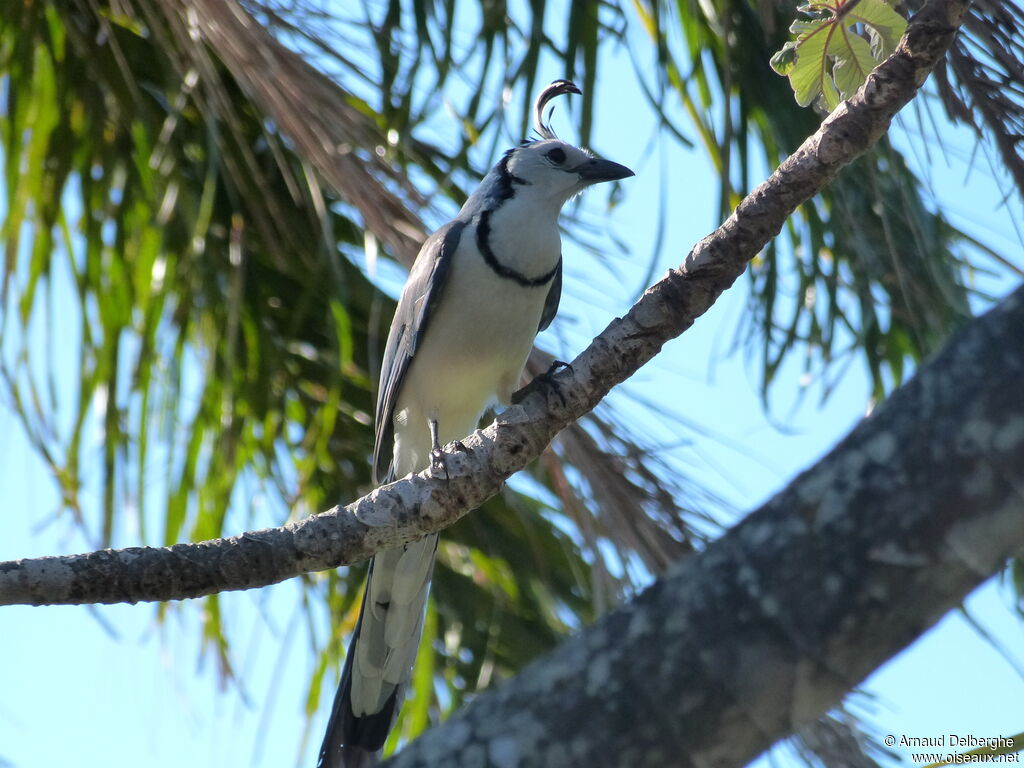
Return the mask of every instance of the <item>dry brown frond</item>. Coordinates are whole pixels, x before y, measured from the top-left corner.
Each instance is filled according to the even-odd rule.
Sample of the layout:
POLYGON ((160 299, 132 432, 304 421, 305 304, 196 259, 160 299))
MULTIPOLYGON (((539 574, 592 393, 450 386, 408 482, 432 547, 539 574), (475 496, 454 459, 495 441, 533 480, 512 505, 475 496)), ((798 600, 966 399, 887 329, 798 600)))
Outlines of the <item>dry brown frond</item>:
MULTIPOLYGON (((356 107, 357 99, 271 35, 237 0, 160 0, 161 20, 145 7, 140 9, 153 29, 165 28, 170 36, 166 49, 174 55, 184 80, 191 71, 199 75, 199 87, 213 113, 233 126, 232 103, 216 63, 220 62, 263 113, 275 132, 279 132, 314 173, 300 179, 279 159, 283 175, 291 180, 295 199, 311 202, 323 222, 323 200, 318 189, 318 178, 326 181, 341 199, 359 212, 365 227, 405 263, 410 265, 424 236, 422 222, 405 201, 422 204, 422 199, 401 173, 384 159, 387 132, 356 107), (388 183, 400 190, 401 195, 389 188, 388 183)), ((277 137, 268 132, 267 140, 276 145, 277 137)), ((254 166, 245 170, 259 174, 254 166)))

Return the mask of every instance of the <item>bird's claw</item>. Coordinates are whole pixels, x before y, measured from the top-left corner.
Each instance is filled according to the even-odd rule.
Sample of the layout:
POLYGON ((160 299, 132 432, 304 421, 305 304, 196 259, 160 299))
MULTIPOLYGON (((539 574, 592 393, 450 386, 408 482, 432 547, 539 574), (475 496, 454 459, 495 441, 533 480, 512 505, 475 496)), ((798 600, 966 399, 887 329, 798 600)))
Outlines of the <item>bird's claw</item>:
POLYGON ((559 398, 563 407, 567 404, 559 384, 552 378, 560 369, 568 369, 570 373, 574 373, 572 365, 560 360, 555 360, 546 372, 539 375, 533 379, 526 385, 512 394, 510 399, 513 404, 519 404, 529 396, 535 392, 543 393, 546 398, 548 394, 553 393, 559 398))
POLYGON ((548 376, 552 376, 561 369, 567 369, 571 374, 575 374, 573 367, 570 363, 556 359, 553 361, 548 370, 544 375, 548 376))
POLYGON ((443 475, 446 482, 450 480, 450 476, 448 471, 446 459, 444 451, 439 447, 435 447, 431 449, 430 456, 431 461, 430 466, 432 474, 437 475, 443 475))

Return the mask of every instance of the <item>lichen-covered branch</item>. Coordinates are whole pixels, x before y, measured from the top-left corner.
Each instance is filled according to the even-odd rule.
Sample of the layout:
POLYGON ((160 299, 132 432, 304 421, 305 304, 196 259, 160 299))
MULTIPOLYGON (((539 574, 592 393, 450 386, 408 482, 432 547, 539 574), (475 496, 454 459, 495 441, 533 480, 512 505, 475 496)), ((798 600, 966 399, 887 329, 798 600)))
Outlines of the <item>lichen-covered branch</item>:
POLYGON ((843 166, 864 152, 884 133, 896 112, 911 100, 951 42, 969 0, 933 0, 913 18, 897 51, 874 71, 856 96, 841 105, 770 178, 744 199, 728 221, 696 246, 680 268, 650 288, 625 316, 612 322, 557 380, 561 386, 559 394, 535 395, 503 413, 493 424, 464 441, 467 451, 452 453, 447 460, 448 479, 432 478, 428 472, 377 490, 350 505, 287 526, 214 541, 163 548, 134 548, 81 555, 0 563, 0 604, 24 603, 37 604, 111 602, 179 599, 270 584, 303 573, 361 561, 375 552, 444 528, 497 492, 506 479, 536 457, 561 429, 595 407, 608 392, 658 353, 665 342, 685 331, 742 273, 746 265, 780 229, 793 210, 827 185, 843 166))
POLYGON ((485 765, 556 768, 565 765, 701 768, 743 766, 782 736, 819 717, 878 666, 923 633, 979 583, 1000 570, 1010 555, 1024 550, 1024 378, 1024 290, 1020 289, 998 308, 967 326, 943 351, 820 462, 699 555, 680 562, 640 596, 493 690, 485 692, 443 724, 411 743, 388 765, 394 768, 485 765))

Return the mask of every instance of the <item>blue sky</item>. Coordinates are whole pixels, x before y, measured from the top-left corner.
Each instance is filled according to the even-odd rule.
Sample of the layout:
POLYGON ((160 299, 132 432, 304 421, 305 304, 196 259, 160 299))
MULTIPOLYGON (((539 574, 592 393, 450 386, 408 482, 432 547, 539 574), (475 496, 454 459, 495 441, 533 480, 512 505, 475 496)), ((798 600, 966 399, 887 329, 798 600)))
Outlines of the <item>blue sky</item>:
MULTIPOLYGON (((193 610, 175 610, 161 626, 153 605, 0 609, 0 763, 26 768, 60 765, 263 766, 311 765, 329 703, 328 692, 311 726, 304 717, 304 695, 313 660, 300 632, 288 632, 300 589, 286 582, 263 590, 224 595, 224 609, 240 631, 234 633, 242 688, 221 688, 213 660, 199 661, 198 622, 193 610)), ((772 394, 772 418, 767 418, 758 397, 758 371, 738 354, 727 355, 746 302, 746 281, 741 279, 696 325, 613 396, 614 404, 651 436, 675 447, 672 455, 742 512, 752 509, 821 456, 865 414, 869 384, 856 364, 821 408, 815 395, 794 408, 802 383, 799 369, 787 365, 772 394), (638 406, 626 393, 664 404, 722 440, 679 431, 638 406)), ((716 225, 717 180, 702 153, 668 145, 645 157, 648 113, 621 56, 605 68, 599 91, 594 148, 638 171, 627 183, 627 200, 609 217, 609 228, 634 249, 600 263, 577 247, 566 247, 566 297, 559 319, 543 342, 571 356, 635 299, 650 254, 659 203, 671 212, 656 275, 679 263, 692 244, 716 225)), ((930 736, 952 732, 995 737, 1024 731, 1024 684, 1012 665, 955 612, 919 642, 878 671, 862 686, 871 696, 858 699, 857 710, 868 714, 880 734, 930 736)), ((52 520, 60 502, 54 486, 5 404, 0 402, 0 484, 8 501, 0 529, 0 560, 84 550, 89 546, 65 519, 52 520)), ((923 158, 911 123, 908 133, 897 126, 894 139, 922 169, 955 221, 1021 264, 1021 244, 994 175, 984 166, 967 173, 975 142, 968 132, 943 129, 949 163, 937 151, 923 158)), ((1010 609, 1010 591, 992 582, 971 596, 966 608, 1024 669, 1024 626, 1010 609)), ((573 111, 560 108, 554 123, 565 139, 573 138, 573 111)), ((1004 279, 989 287, 1004 295, 1014 284, 1004 279)), ((585 203, 600 212, 600 192, 585 203)), ((73 359, 73 349, 57 349, 56 356, 73 359)), ((541 73, 549 80, 562 74, 553 70, 541 73)))

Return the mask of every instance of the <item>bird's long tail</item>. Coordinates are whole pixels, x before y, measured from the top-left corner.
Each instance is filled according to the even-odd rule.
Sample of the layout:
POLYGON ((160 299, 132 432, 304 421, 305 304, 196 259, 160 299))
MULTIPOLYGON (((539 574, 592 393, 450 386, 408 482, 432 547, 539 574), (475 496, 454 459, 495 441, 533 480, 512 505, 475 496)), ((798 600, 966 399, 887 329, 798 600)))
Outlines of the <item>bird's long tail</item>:
POLYGON ((319 757, 318 768, 359 768, 374 764, 397 715, 411 672, 420 641, 429 586, 436 554, 437 538, 435 533, 401 548, 377 553, 372 559, 359 620, 349 648, 319 757))

